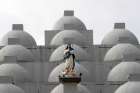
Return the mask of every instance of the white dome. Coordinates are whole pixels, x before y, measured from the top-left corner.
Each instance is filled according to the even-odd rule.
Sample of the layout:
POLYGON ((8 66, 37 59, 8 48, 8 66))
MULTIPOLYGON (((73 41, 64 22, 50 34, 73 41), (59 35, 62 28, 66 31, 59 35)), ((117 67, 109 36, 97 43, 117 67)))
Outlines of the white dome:
POLYGON ((6 46, 7 45, 9 44, 9 40, 13 38, 17 39, 17 41, 14 41, 14 43, 22 45, 25 47, 30 48, 36 47, 37 46, 35 41, 33 37, 31 35, 24 31, 9 31, 2 39, 2 45, 6 46))
POLYGON ((86 27, 83 22, 76 17, 74 16, 64 16, 58 20, 55 24, 53 28, 55 30, 65 30, 64 27, 65 24, 68 24, 73 25, 72 29, 75 30, 82 31, 86 31, 86 27))
MULTIPOLYGON (((74 44, 72 46, 74 49, 74 51, 76 59, 81 60, 79 61, 84 61, 89 59, 89 56, 87 52, 80 47, 74 44)), ((53 52, 50 57, 50 61, 62 61, 63 59, 64 54, 64 50, 66 46, 67 45, 63 45, 59 47, 55 50, 53 52)))
POLYGON ((140 82, 138 81, 130 81, 120 86, 115 92, 116 93, 140 93, 140 82))
POLYGON ((68 42, 70 43, 73 43, 74 41, 74 43, 79 45, 80 43, 81 45, 81 41, 83 44, 86 40, 83 35, 79 32, 75 30, 66 30, 62 31, 55 35, 50 44, 51 45, 55 46, 59 46, 67 43, 63 40, 68 39, 72 40, 68 42))
POLYGON ((116 66, 109 72, 108 76, 107 81, 128 81, 129 76, 132 74, 140 74, 140 63, 134 62, 122 62, 116 66))
MULTIPOLYGON (((59 78, 57 77, 62 73, 60 72, 64 71, 65 65, 65 63, 62 63, 55 68, 53 70, 50 74, 48 80, 50 82, 59 82, 59 78)), ((84 80, 88 79, 89 75, 88 70, 81 65, 77 63, 75 65, 75 70, 78 76, 81 72, 82 74, 82 79, 86 79, 84 80)))
POLYGON ((3 93, 25 93, 22 89, 12 84, 0 84, 0 92, 3 93))
POLYGON ((140 49, 139 49, 135 46, 131 44, 123 43, 125 44, 118 44, 111 48, 106 54, 104 58, 104 61, 135 61, 140 60, 140 49))
POLYGON ((138 44, 138 40, 134 34, 128 30, 124 29, 114 29, 114 30, 110 32, 103 38, 102 43, 104 45, 115 45, 121 43, 125 43, 138 44))
POLYGON ((25 81, 28 80, 26 81, 31 80, 30 74, 29 73, 26 69, 19 65, 15 63, 10 63, 8 64, 4 64, 0 65, 0 76, 6 76, 10 77, 15 81, 25 81))
MULTIPOLYGON (((73 89, 71 89, 72 88, 66 89, 64 90, 64 88, 66 88, 67 85, 64 84, 60 84, 54 88, 54 89, 51 91, 51 93, 73 93, 74 92, 74 93, 90 93, 89 90, 84 86, 80 84, 78 84, 78 85, 74 86, 75 88, 72 87, 73 89), (72 92, 72 91, 74 91, 72 92), (65 91, 65 92, 64 92, 65 91)), ((74 85, 72 83, 71 86, 70 85, 68 85, 70 87, 74 85)))
POLYGON ((8 45, 4 47, 0 50, 0 61, 5 62, 5 60, 9 60, 4 58, 8 57, 6 56, 15 57, 18 63, 19 62, 21 61, 22 63, 23 61, 26 62, 34 61, 34 58, 32 53, 31 52, 31 51, 20 45, 8 45))

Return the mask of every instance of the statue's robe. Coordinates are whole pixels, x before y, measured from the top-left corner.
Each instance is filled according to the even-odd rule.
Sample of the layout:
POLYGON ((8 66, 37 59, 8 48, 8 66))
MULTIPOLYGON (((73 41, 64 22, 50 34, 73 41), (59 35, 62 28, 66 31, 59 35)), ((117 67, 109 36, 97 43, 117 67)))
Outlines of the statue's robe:
POLYGON ((65 50, 64 52, 65 56, 64 54, 65 64, 65 69, 71 71, 73 71, 75 66, 75 60, 74 59, 75 57, 73 52, 75 51, 71 50, 71 52, 68 48, 68 50, 65 50))

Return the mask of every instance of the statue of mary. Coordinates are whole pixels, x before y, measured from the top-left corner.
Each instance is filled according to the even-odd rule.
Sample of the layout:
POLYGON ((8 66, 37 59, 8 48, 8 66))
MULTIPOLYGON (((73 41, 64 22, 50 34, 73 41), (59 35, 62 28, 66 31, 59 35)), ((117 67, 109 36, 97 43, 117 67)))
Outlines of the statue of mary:
POLYGON ((73 76, 75 72, 74 73, 75 63, 75 57, 74 50, 71 46, 71 44, 67 44, 66 48, 64 50, 64 56, 65 64, 64 75, 66 75, 71 76, 69 75, 73 76))

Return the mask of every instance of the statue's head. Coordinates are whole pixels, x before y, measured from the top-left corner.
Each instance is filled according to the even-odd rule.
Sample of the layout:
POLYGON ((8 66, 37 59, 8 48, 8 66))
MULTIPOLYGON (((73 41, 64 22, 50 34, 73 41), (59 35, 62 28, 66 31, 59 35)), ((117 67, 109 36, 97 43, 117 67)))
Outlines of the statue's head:
POLYGON ((64 49, 71 49, 71 44, 67 44, 66 48, 64 49))

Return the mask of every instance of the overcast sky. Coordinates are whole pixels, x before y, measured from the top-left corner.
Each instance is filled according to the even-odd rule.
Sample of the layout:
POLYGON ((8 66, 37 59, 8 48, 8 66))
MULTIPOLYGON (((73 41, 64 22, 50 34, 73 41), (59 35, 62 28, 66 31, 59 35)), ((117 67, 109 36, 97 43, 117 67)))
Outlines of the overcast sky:
POLYGON ((124 22, 126 23, 126 27, 134 33, 138 38, 140 41, 140 1, 138 0, 0 0, 0 39, 6 33, 11 30, 11 25, 13 24, 20 23, 24 24, 25 28, 25 30, 33 36, 38 44, 40 45, 44 44, 44 30, 48 30, 52 29, 53 25, 59 18, 63 16, 63 11, 66 10, 74 10, 75 12, 75 16, 79 18, 84 22, 88 29, 93 29, 94 31, 94 43, 99 44, 103 38, 107 33, 113 29, 113 24, 116 22, 124 22))

